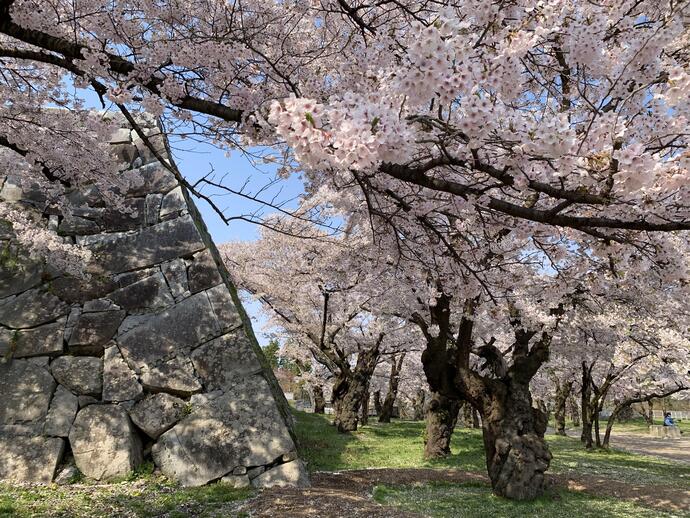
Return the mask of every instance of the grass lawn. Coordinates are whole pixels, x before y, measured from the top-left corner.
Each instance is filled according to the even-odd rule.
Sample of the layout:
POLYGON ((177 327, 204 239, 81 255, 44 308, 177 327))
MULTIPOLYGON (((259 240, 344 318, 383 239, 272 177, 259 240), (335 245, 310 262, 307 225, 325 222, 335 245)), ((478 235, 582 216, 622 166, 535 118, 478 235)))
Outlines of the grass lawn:
POLYGON ((477 518, 481 517, 520 518, 532 517, 555 518, 572 518, 576 517, 599 518, 655 518, 679 516, 680 515, 645 508, 630 502, 592 496, 582 493, 563 491, 548 494, 532 502, 513 502, 494 496, 486 485, 469 483, 459 484, 432 483, 411 487, 397 487, 377 486, 374 491, 374 499, 382 504, 394 506, 435 518, 477 518))
POLYGON ((169 518, 196 517, 216 517, 239 516, 232 512, 232 503, 246 499, 252 494, 252 490, 232 488, 225 484, 219 483, 197 488, 181 488, 172 484, 163 477, 148 476, 111 484, 98 484, 79 483, 62 486, 36 486, 30 487, 4 484, 0 484, 0 518, 48 517, 73 518, 118 517, 154 517, 165 516, 169 518))
MULTIPOLYGON (((390 425, 374 423, 360 428, 357 432, 347 435, 338 434, 334 427, 330 426, 326 417, 308 413, 296 412, 298 437, 304 449, 303 457, 307 460, 311 471, 334 471, 346 469, 436 467, 454 468, 468 471, 485 472, 486 467, 480 430, 461 428, 455 429, 451 445, 452 455, 442 460, 426 461, 422 458, 424 422, 395 421, 390 425)), ((664 485, 687 489, 690 485, 690 466, 661 459, 615 450, 599 450, 587 451, 577 439, 552 435, 547 435, 547 441, 554 456, 550 469, 551 473, 600 476, 623 482, 632 482, 651 485, 664 485)))

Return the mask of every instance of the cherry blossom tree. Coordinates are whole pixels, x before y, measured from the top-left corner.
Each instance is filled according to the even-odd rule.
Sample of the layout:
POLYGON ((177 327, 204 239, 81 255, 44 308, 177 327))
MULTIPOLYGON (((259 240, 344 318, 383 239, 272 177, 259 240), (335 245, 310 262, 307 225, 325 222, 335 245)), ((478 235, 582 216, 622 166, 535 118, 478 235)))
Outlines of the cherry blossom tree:
POLYGON ((356 246, 356 240, 332 239, 312 228, 311 239, 295 240, 288 235, 266 230, 256 242, 226 244, 220 248, 227 265, 239 287, 249 292, 263 304, 274 326, 282 328, 294 343, 307 349, 313 360, 333 374, 332 393, 336 426, 340 432, 356 431, 363 397, 368 393, 370 380, 381 359, 387 356, 397 364, 414 339, 409 336, 403 320, 377 312, 378 302, 386 293, 386 283, 381 281, 384 273, 363 268, 356 257, 343 253, 344 247, 356 246))
MULTIPOLYGON (((301 175, 314 207, 323 200, 346 217, 347 232, 371 232, 363 248, 377 247, 380 258, 364 279, 377 279, 355 295, 348 276, 362 273, 340 261, 340 275, 321 284, 307 283, 314 274, 276 279, 284 284, 302 278, 312 291, 301 293, 306 314, 276 313, 320 362, 343 374, 333 386, 352 414, 377 350, 388 347, 389 331, 402 321, 414 324, 424 336, 423 366, 431 389, 449 399, 469 401, 481 414, 488 469, 495 493, 512 498, 531 498, 541 493, 550 455, 543 439, 544 414, 533 409, 529 383, 548 358, 570 313, 589 291, 609 298, 630 272, 647 272, 652 290, 675 282, 687 294, 687 232, 690 227, 690 154, 687 134, 689 89, 687 3, 628 0, 600 3, 564 0, 458 1, 443 7, 432 1, 323 0, 319 2, 150 2, 131 0, 124 3, 0 0, 0 88, 6 101, 0 108, 0 145, 7 149, 0 162, 5 171, 21 158, 20 174, 50 193, 56 204, 68 186, 102 181, 108 186, 120 176, 96 145, 107 132, 107 118, 89 115, 82 90, 92 89, 106 107, 122 112, 140 134, 133 114, 142 109, 158 117, 165 133, 203 139, 227 150, 264 146, 283 176, 301 175), (54 123, 54 106, 69 110, 70 122, 54 123), (386 310, 375 317, 370 302, 381 295, 386 310), (383 265, 398 283, 381 282, 383 265)), ((2 215, 27 242, 49 243, 42 225, 3 205, 2 215)), ((202 187, 220 187, 209 177, 192 186, 168 163, 193 194, 213 203, 202 187)), ((241 269, 254 258, 248 254, 236 262, 239 281, 250 273, 241 269)), ((295 292, 285 291, 282 301, 294 303, 295 292)), ((295 266, 306 266, 302 255, 292 255, 295 266)), ((302 222, 305 212, 285 215, 302 222)), ((351 429, 352 417, 339 420, 351 429)), ((229 215, 212 205, 226 222, 229 215)))

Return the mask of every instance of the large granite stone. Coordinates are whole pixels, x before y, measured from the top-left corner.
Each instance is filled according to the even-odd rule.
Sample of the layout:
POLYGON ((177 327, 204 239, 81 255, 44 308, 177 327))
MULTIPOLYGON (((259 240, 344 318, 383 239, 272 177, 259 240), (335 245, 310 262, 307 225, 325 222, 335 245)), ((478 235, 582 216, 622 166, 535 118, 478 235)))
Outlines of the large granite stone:
POLYGON ((90 405, 80 410, 73 424, 69 437, 70 444, 74 455, 76 465, 83 474, 92 479, 99 480, 108 480, 126 475, 135 469, 142 461, 142 447, 141 442, 125 410, 117 405, 90 405))
POLYGON ((47 414, 53 392, 56 386, 55 380, 46 369, 27 360, 14 360, 6 364, 0 364, 0 417, 0 423, 5 425, 34 422, 42 420, 47 414))
POLYGON ((308 487, 310 484, 308 473, 306 468, 302 461, 298 460, 293 461, 278 465, 254 478, 251 481, 252 486, 259 488, 278 487, 308 487))
POLYGON ((18 295, 7 298, 0 301, 0 324, 16 329, 34 327, 53 321, 62 316, 69 314, 70 307, 54 295, 41 289, 32 289, 18 295))
POLYGON ((117 338, 118 343, 123 354, 128 363, 140 369, 174 357, 189 350, 196 345, 221 334, 219 326, 206 294, 202 292, 188 298, 143 322, 117 338))
POLYGON ((140 231, 131 233, 115 233, 81 237, 78 241, 96 254, 97 261, 106 272, 117 273, 141 268, 193 253, 203 249, 204 245, 196 225, 190 216, 186 216, 141 229, 140 231))
POLYGON ((30 437, 9 436, 0 434, 0 480, 19 482, 28 482, 48 484, 52 481, 63 454, 66 441, 60 438, 30 437))
POLYGON ((192 260, 188 261, 188 279, 189 289, 192 294, 212 287, 222 283, 222 277, 218 271, 218 267, 214 260, 210 250, 207 249, 194 255, 192 260))
POLYGON ((154 163, 129 171, 122 173, 123 181, 128 182, 129 186, 126 195, 134 197, 146 196, 151 193, 164 193, 169 191, 177 186, 177 182, 173 175, 168 171, 159 163, 154 163))
POLYGON ((114 344, 104 350, 103 367, 103 391, 102 396, 104 401, 115 402, 121 402, 139 399, 143 394, 143 389, 137 378, 136 374, 131 370, 122 357, 117 346, 114 344))
POLYGON ((72 332, 68 343, 69 349, 72 354, 80 354, 101 355, 105 345, 113 338, 126 314, 124 310, 118 311, 108 311, 88 313, 82 313, 72 332))
POLYGON ((223 332, 226 332, 239 327, 242 325, 242 320, 228 287, 224 283, 208 289, 205 293, 207 294, 215 315, 223 332))
POLYGON ((117 287, 111 276, 107 275, 93 275, 88 279, 83 279, 67 276, 62 276, 51 280, 49 284, 51 292, 63 300, 69 303, 84 303, 90 300, 101 298, 106 294, 117 288, 117 287))
POLYGON ((54 355, 62 353, 64 349, 63 339, 66 316, 53 323, 43 325, 32 329, 16 330, 8 330, 0 327, 0 362, 2 358, 26 358, 35 356, 54 355))
POLYGON ((100 358, 75 356, 61 356, 52 361, 50 366, 54 378, 61 384, 77 395, 88 395, 97 397, 101 397, 103 374, 103 363, 100 358))
POLYGON ((172 214, 176 214, 186 209, 187 205, 180 187, 177 187, 163 197, 160 209, 160 218, 163 219, 172 214))
POLYGON ((46 417, 43 434, 47 436, 67 437, 78 410, 78 398, 63 386, 59 385, 56 390, 50 405, 50 408, 46 417))
POLYGON ((192 363, 187 358, 174 358, 164 362, 159 362, 151 366, 147 366, 142 370, 141 377, 141 381, 144 387, 150 392, 158 392, 163 391, 183 396, 189 396, 199 392, 203 389, 202 385, 195 375, 192 363))
POLYGON ((295 448, 284 420, 278 411, 274 397, 266 380, 260 376, 250 376, 243 383, 232 388, 224 395, 211 401, 205 406, 192 409, 191 414, 161 436, 152 449, 153 459, 165 475, 187 486, 197 486, 222 477, 238 466, 261 466, 272 462, 295 448))
POLYGON ((190 294, 187 276, 187 269, 185 261, 181 259, 175 259, 175 260, 164 263, 161 267, 163 273, 172 293, 176 300, 182 297, 190 294))
POLYGON ((9 265, 0 263, 0 298, 2 298, 22 292, 36 286, 41 282, 42 268, 37 264, 30 262, 27 257, 22 255, 15 260, 9 265))
POLYGON ((131 313, 154 311, 170 306, 175 302, 163 276, 159 271, 155 274, 121 288, 107 295, 107 298, 111 300, 119 306, 131 313))
POLYGON ((195 370, 200 379, 207 390, 213 390, 225 388, 240 383, 245 376, 258 373, 263 369, 250 342, 247 338, 244 330, 240 329, 210 341, 197 348, 192 352, 191 357, 195 370))
POLYGON ((130 416, 135 425, 145 432, 148 436, 155 440, 163 433, 171 428, 174 424, 178 422, 182 416, 186 405, 185 401, 166 393, 160 393, 151 395, 140 401, 130 410, 130 416))

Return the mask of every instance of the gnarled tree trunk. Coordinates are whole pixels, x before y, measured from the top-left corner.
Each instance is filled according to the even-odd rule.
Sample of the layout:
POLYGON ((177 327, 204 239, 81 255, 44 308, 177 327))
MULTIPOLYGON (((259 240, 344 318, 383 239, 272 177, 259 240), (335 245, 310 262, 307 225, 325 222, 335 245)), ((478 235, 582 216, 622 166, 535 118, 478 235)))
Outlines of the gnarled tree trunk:
POLYGON ((488 473, 495 493, 511 499, 522 500, 532 499, 542 494, 544 485, 544 473, 548 468, 552 457, 544 438, 547 423, 545 414, 539 409, 533 407, 528 385, 517 383, 509 383, 493 391, 489 401, 481 411, 483 435, 488 473))
POLYGON ((566 405, 572 389, 573 382, 569 381, 561 384, 558 380, 555 380, 556 387, 555 404, 555 409, 554 414, 556 426, 556 434, 564 436, 566 435, 565 431, 566 419, 566 405))
POLYGON ((355 369, 337 375, 333 388, 334 424, 339 432, 344 433, 357 430, 359 418, 359 412, 364 394, 368 389, 369 383, 377 362, 379 353, 378 347, 358 353, 355 369))
POLYGON ((394 405, 397 397, 400 378, 400 373, 405 356, 403 352, 396 361, 395 355, 391 358, 391 369, 389 377, 389 382, 386 396, 381 406, 381 412, 378 416, 378 421, 381 423, 389 423, 393 414, 394 405))
POLYGON ((312 388, 314 404, 314 414, 325 414, 325 406, 326 402, 323 393, 323 389, 321 385, 313 385, 312 388))
POLYGON ((426 459, 441 458, 447 456, 451 453, 450 445, 452 434, 456 425, 461 402, 446 397, 436 392, 432 392, 431 396, 426 409, 426 423, 424 456, 426 459))

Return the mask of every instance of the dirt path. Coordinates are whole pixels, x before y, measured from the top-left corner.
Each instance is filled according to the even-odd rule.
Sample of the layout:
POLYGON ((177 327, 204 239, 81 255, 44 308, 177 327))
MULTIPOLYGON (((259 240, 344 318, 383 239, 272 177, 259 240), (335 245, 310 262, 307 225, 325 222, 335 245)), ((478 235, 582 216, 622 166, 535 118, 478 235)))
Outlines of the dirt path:
MULTIPOLYGON (((432 481, 459 482, 489 482, 485 475, 455 470, 429 469, 373 469, 345 471, 334 473, 316 473, 312 475, 312 487, 305 490, 290 488, 265 490, 257 497, 240 506, 239 511, 243 511, 253 517, 264 517, 287 516, 298 518, 307 517, 329 518, 333 517, 362 518, 419 517, 419 515, 380 505, 372 499, 373 488, 378 484, 401 485, 432 481)), ((667 510, 690 510, 690 492, 663 486, 634 485, 593 477, 551 475, 548 480, 551 485, 601 496, 620 498, 637 502, 645 506, 667 510)))
MULTIPOLYGON (((658 438, 638 433, 626 432, 617 432, 614 426, 610 441, 611 447, 631 452, 660 457, 684 463, 690 464, 690 437, 683 436, 681 439, 670 439, 658 438)), ((566 434, 571 437, 579 438, 582 430, 575 428, 566 430, 566 434)), ((549 429, 549 433, 553 433, 553 429, 549 429)))
POLYGON ((632 452, 657 456, 685 463, 690 464, 690 438, 672 439, 655 438, 653 437, 630 433, 614 433, 611 437, 611 447, 616 448, 632 452))

